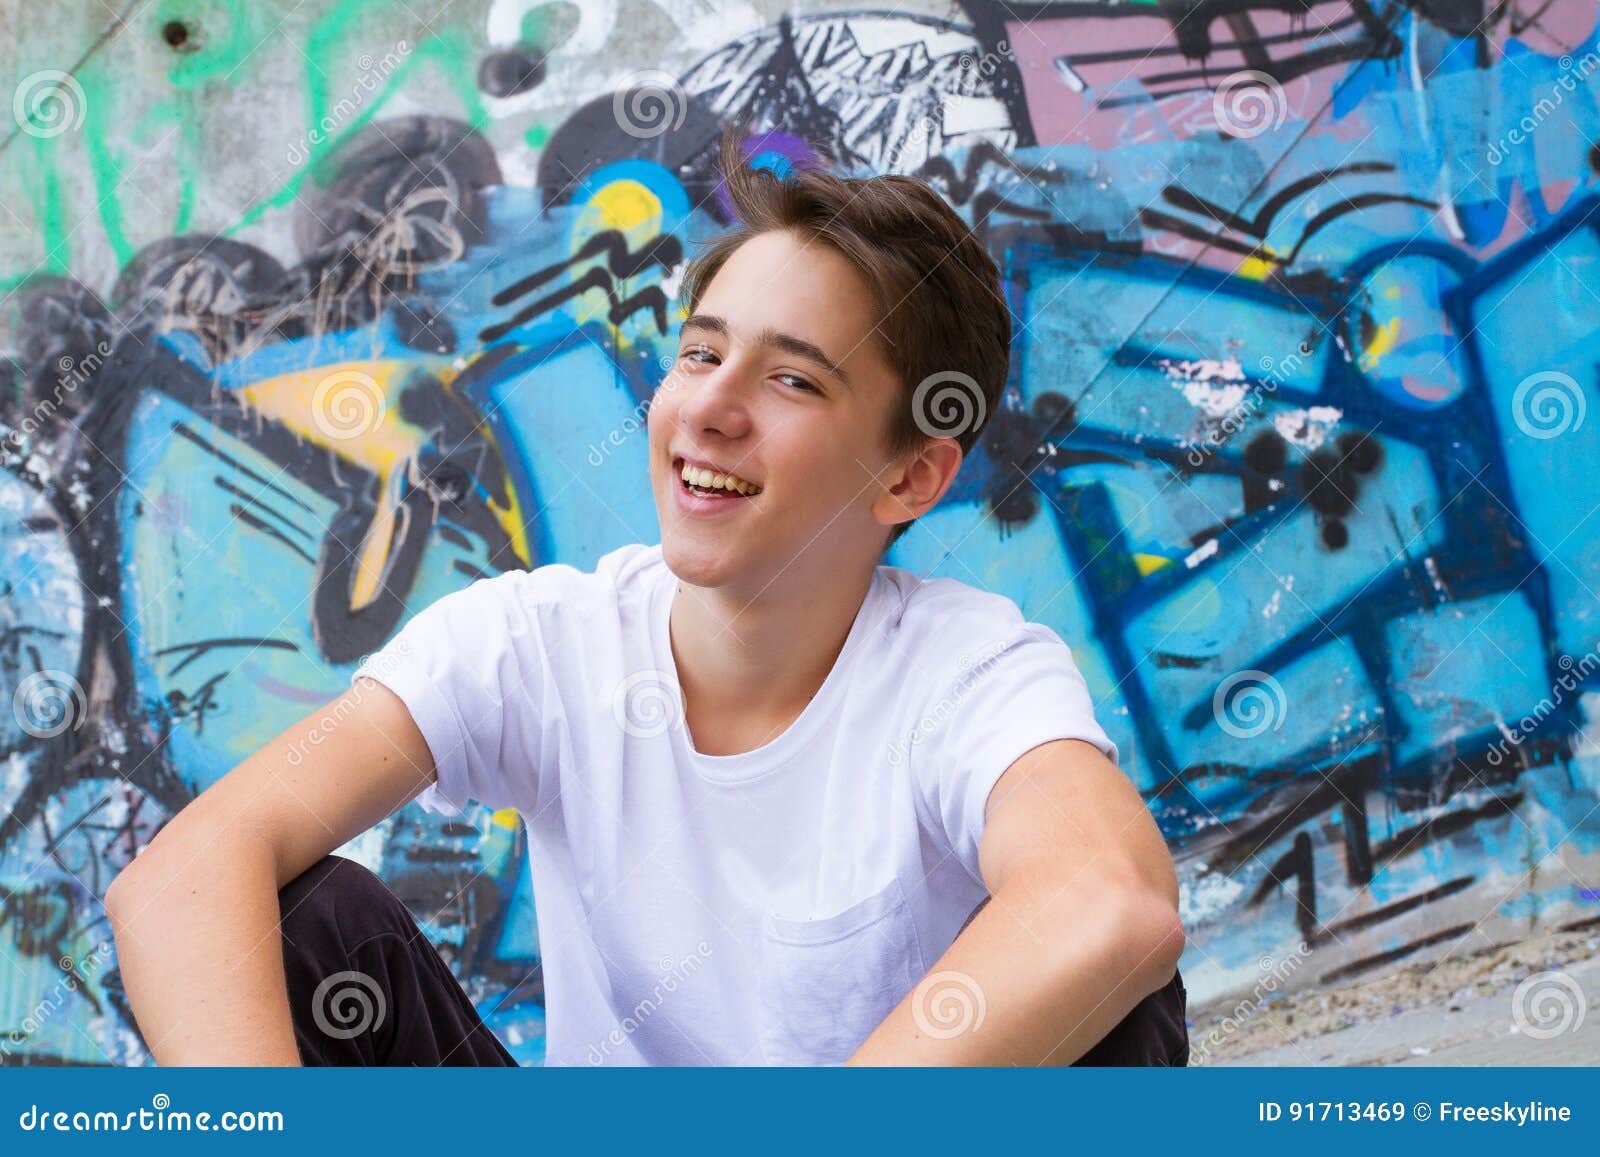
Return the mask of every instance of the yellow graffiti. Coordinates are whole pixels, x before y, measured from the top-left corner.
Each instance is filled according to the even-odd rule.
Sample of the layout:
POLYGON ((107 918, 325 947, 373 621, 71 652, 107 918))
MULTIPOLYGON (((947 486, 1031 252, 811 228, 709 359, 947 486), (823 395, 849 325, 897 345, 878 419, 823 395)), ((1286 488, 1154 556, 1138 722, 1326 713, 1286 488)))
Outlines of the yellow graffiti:
MULTIPOLYGON (((414 361, 390 359, 333 364, 265 379, 240 389, 240 395, 258 414, 280 423, 306 441, 373 473, 380 481, 377 510, 358 550, 351 591, 351 610, 358 610, 372 602, 381 591, 393 545, 402 540, 400 521, 407 513, 398 499, 410 465, 431 436, 429 431, 404 420, 392 402, 401 387, 419 367, 414 361)), ((523 514, 515 488, 504 485, 510 503, 504 507, 488 502, 490 513, 504 529, 518 558, 531 561, 523 514)), ((447 392, 452 389, 459 371, 449 362, 426 367, 447 392)), ((485 425, 479 432, 493 442, 493 432, 485 425)))
POLYGON ((1277 271, 1282 262, 1272 249, 1263 245, 1258 248, 1257 253, 1244 259, 1236 271, 1238 276, 1257 281, 1263 281, 1277 271))
POLYGON ((1132 558, 1142 578, 1172 565, 1174 560, 1162 556, 1140 552, 1133 552, 1132 558))
POLYGON ((1370 340, 1365 343, 1365 348, 1360 361, 1361 368, 1365 371, 1372 371, 1383 356, 1395 347, 1400 332, 1401 318, 1397 316, 1376 327, 1370 340))

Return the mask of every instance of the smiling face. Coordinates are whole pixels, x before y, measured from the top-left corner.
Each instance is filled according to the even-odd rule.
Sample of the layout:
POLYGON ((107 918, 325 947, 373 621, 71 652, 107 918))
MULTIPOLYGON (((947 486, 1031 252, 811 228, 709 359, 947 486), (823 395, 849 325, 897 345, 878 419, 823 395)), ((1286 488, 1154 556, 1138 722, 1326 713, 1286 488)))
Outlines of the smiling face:
POLYGON ((736 588, 753 597, 778 579, 850 571, 880 556, 894 510, 892 461, 885 447, 891 417, 904 388, 872 333, 877 316, 869 288, 846 258, 830 247, 785 231, 760 232, 735 250, 712 280, 682 328, 678 360, 655 397, 648 414, 651 482, 660 522, 664 560, 680 579, 698 586, 736 588), (683 481, 684 466, 692 467, 696 487, 683 481))

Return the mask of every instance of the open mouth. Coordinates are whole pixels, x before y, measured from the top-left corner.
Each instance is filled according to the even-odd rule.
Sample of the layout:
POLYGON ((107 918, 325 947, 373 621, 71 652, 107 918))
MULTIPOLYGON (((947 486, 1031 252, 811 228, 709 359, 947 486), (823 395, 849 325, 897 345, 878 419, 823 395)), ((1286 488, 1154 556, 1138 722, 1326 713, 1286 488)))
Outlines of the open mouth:
POLYGON ((679 457, 672 462, 679 476, 680 486, 687 492, 697 497, 716 500, 734 500, 751 497, 761 493, 762 487, 728 472, 719 471, 713 468, 690 465, 679 457))

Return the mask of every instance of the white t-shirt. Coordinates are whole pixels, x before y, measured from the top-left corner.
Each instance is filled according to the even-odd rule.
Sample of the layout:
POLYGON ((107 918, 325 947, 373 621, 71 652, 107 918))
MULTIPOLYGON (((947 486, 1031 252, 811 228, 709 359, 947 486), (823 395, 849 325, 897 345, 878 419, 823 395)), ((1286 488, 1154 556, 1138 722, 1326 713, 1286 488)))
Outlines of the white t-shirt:
POLYGON ((628 545, 603 556, 591 574, 560 563, 483 578, 425 608, 357 669, 393 689, 408 707, 436 760, 437 780, 418 799, 429 811, 455 815, 469 801, 519 809, 527 824, 545 985, 548 1064, 822 1065, 843 1062, 934 964, 987 893, 977 863, 986 797, 997 778, 1026 750, 1056 737, 1087 739, 1116 762, 1117 749, 1094 719, 1088 690, 1066 644, 1048 628, 1025 620, 1013 601, 946 578, 923 580, 905 569, 879 565, 841 653, 821 689, 785 731, 756 750, 722 757, 697 753, 684 723, 667 623, 676 583, 657 546, 628 545))

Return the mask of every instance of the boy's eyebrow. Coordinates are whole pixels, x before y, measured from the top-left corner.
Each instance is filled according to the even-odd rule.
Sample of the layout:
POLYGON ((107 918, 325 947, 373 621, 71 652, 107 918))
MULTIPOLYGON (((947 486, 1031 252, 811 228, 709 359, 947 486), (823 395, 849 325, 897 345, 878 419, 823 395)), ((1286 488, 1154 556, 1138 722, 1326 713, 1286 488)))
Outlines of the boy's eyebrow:
MULTIPOLYGON (((816 344, 793 335, 768 327, 756 334, 756 344, 782 350, 796 356, 808 359, 824 367, 835 377, 848 387, 852 384, 848 373, 816 344)), ((681 330, 697 327, 726 338, 731 335, 726 320, 716 315, 697 313, 688 318, 681 324, 681 330)))

